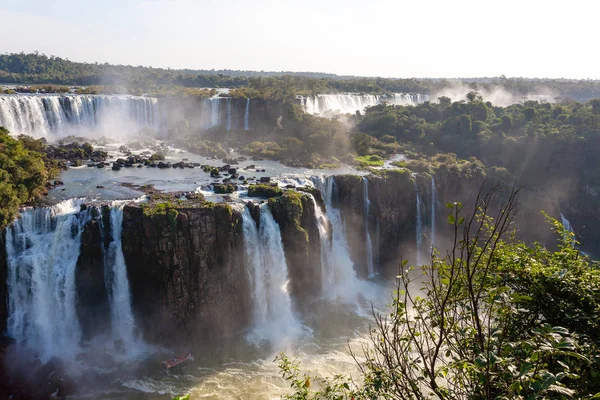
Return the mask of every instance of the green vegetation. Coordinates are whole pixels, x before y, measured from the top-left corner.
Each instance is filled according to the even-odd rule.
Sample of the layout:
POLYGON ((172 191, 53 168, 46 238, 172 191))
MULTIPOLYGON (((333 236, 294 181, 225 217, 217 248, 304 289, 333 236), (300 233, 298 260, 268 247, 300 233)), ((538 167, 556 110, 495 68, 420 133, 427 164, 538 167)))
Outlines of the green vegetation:
POLYGON ((45 192, 46 182, 57 174, 58 170, 53 162, 47 159, 40 149, 41 143, 25 136, 18 139, 11 137, 5 128, 0 127, 0 229, 4 229, 17 215, 19 207, 39 199, 45 192))
POLYGON ((586 80, 551 79, 497 78, 450 80, 446 79, 399 79, 347 76, 316 72, 207 70, 175 70, 137 66, 111 65, 107 63, 82 63, 37 53, 0 54, 0 82, 20 84, 52 84, 64 86, 49 86, 41 89, 45 91, 61 92, 67 90, 64 85, 78 85, 89 86, 80 93, 127 93, 138 94, 147 93, 159 96, 207 96, 201 91, 187 89, 206 88, 240 88, 232 92, 232 96, 283 100, 290 99, 297 95, 311 95, 323 93, 349 92, 360 93, 418 93, 427 94, 454 87, 460 83, 472 90, 489 91, 500 89, 519 95, 547 93, 557 93, 561 98, 586 101, 600 96, 600 81, 586 80))
POLYGON ((255 197, 270 198, 280 196, 283 194, 283 190, 275 184, 253 184, 248 186, 248 197, 255 197))
POLYGON ((213 184, 214 192, 217 194, 228 194, 233 193, 236 189, 234 185, 230 184, 213 184))
POLYGON ((384 161, 382 157, 378 155, 372 155, 370 156, 356 156, 355 159, 359 166, 364 168, 365 167, 381 167, 384 165, 384 161))
POLYGON ((598 398, 600 391, 600 335, 600 268, 579 252, 573 233, 565 230, 559 222, 552 221, 561 243, 555 252, 539 245, 529 246, 512 239, 511 227, 517 208, 517 191, 506 195, 501 187, 479 192, 474 213, 465 216, 461 203, 448 203, 448 220, 454 230, 454 245, 445 256, 433 254, 430 265, 417 269, 408 267, 403 263, 389 313, 375 313, 375 323, 370 332, 370 340, 363 348, 364 354, 354 354, 361 375, 355 380, 342 376, 323 378, 300 373, 299 364, 282 355, 277 358, 283 377, 289 381, 293 393, 283 397, 289 399, 527 399, 598 398), (504 199, 499 212, 495 212, 499 199, 504 199))

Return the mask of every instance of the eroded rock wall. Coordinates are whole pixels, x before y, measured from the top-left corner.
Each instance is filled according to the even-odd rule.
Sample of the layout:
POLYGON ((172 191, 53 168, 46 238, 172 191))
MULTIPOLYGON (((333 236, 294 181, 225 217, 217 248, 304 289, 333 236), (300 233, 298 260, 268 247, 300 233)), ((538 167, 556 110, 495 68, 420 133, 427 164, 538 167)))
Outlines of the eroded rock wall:
POLYGON ((216 341, 239 333, 248 326, 251 304, 244 260, 241 214, 224 204, 208 204, 198 208, 179 208, 166 213, 146 213, 143 208, 133 205, 125 206, 122 239, 123 250, 127 265, 133 308, 137 323, 147 341, 166 345, 199 343, 209 339, 216 341))

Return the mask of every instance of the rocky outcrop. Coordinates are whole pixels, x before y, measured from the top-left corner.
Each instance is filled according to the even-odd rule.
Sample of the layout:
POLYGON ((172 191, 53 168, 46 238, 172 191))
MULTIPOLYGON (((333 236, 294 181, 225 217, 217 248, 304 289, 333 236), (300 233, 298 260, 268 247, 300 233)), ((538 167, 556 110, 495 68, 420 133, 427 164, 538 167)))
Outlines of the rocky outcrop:
POLYGON ((110 326, 110 309, 106 285, 104 252, 105 246, 105 239, 110 240, 108 233, 110 229, 110 218, 102 218, 109 213, 109 209, 104 206, 102 215, 98 215, 99 209, 93 207, 91 211, 97 217, 92 219, 84 226, 81 236, 81 246, 75 274, 77 293, 77 312, 84 339, 91 339, 94 335, 107 330, 110 326), (100 218, 106 221, 101 223, 100 218))
POLYGON ((269 206, 275 220, 279 225, 289 273, 292 297, 300 303, 305 303, 313 299, 321 293, 321 281, 320 238, 315 213, 315 204, 310 196, 293 191, 286 191, 283 196, 269 200, 269 206))
POLYGON ((129 205, 124 208, 122 243, 130 283, 132 307, 138 325, 147 341, 168 346, 179 344, 194 345, 209 339, 214 342, 238 333, 248 326, 251 313, 249 309, 251 304, 244 259, 241 214, 225 204, 206 203, 195 207, 158 208, 154 209, 136 205, 129 205))

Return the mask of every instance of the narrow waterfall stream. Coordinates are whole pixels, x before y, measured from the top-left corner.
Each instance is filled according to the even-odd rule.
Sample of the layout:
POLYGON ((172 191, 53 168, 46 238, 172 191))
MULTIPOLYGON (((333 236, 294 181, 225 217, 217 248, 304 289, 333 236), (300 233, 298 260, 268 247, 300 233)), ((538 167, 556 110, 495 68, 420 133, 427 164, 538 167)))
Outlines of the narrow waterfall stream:
POLYGON ((435 179, 432 175, 431 180, 431 222, 430 220, 431 228, 431 235, 430 239, 431 243, 431 251, 433 251, 435 246, 436 219, 437 197, 437 193, 435 179))
POLYGON ((259 229, 246 206, 242 213, 244 245, 249 270, 253 304, 253 328, 247 337, 249 341, 258 345, 265 342, 272 343, 277 343, 301 334, 303 330, 302 326, 292 307, 292 303, 288 289, 288 271, 282 243, 280 230, 271 213, 267 203, 260 207, 260 224, 259 229))
POLYGON ((249 130, 249 122, 250 104, 250 98, 249 98, 246 100, 246 104, 244 118, 244 130, 247 131, 249 130))
POLYGON ((422 206, 421 201, 421 196, 420 191, 416 182, 416 180, 414 186, 416 194, 416 243, 416 265, 418 266, 422 265, 422 260, 421 256, 423 241, 424 232, 423 231, 423 220, 421 210, 422 206))
POLYGON ((325 297, 334 300, 339 300, 347 304, 360 305, 361 301, 360 297, 372 298, 373 285, 368 282, 360 280, 357 276, 348 246, 345 229, 340 211, 332 205, 335 189, 335 178, 331 176, 325 177, 313 177, 313 184, 321 191, 326 208, 326 214, 323 213, 319 206, 315 204, 320 235, 323 269, 323 293, 325 297), (327 231, 331 225, 331 234, 327 231))
POLYGON ((228 97, 227 100, 227 114, 226 129, 227 131, 231 131, 232 127, 232 117, 231 102, 231 98, 228 97))
POLYGON ((105 260, 105 274, 112 278, 107 283, 110 302, 112 328, 114 336, 124 342, 126 349, 135 349, 137 343, 135 335, 135 323, 131 306, 131 299, 126 265, 122 248, 121 238, 123 218, 123 206, 114 203, 110 211, 111 235, 112 239, 105 260))
POLYGON ((369 224, 370 210, 369 187, 369 182, 367 177, 363 177, 363 192, 364 214, 365 235, 366 239, 366 254, 368 270, 368 277, 374 277, 376 273, 375 268, 373 256, 373 247, 371 237, 369 224))

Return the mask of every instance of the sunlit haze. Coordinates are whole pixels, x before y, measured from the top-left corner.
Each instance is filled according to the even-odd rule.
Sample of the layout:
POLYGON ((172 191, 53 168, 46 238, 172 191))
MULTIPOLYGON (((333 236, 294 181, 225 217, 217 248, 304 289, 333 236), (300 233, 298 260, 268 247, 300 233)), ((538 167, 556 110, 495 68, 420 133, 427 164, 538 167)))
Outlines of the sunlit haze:
POLYGON ((0 52, 37 51, 79 61, 112 63, 174 68, 215 69, 313 71, 352 75, 396 77, 458 77, 509 76, 565 78, 600 78, 598 54, 588 40, 595 36, 600 3, 588 0, 556 1, 456 1, 438 0, 400 1, 316 0, 294 1, 257 0, 253 1, 131 0, 78 1, 72 0, 4 0, 0 6, 0 52))

